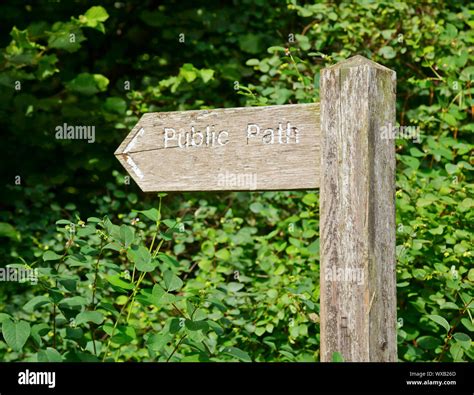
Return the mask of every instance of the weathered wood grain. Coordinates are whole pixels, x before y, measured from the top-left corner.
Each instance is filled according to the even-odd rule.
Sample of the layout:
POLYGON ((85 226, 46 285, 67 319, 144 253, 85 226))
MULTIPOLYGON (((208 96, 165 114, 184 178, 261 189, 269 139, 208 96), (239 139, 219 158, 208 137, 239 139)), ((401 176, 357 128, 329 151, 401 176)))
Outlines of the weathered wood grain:
POLYGON ((279 190, 310 189, 319 187, 320 171, 320 129, 319 104, 306 104, 175 112, 145 113, 117 150, 115 154, 143 191, 207 191, 230 190, 279 190), (268 129, 274 130, 272 141, 272 134, 268 129), (197 132, 203 133, 202 139, 197 132))
POLYGON ((395 124, 395 72, 358 55, 321 71, 321 119, 322 141, 320 203, 321 315, 321 361, 330 361, 334 352, 340 352, 346 361, 397 361, 396 338, 395 218, 395 144, 393 140, 382 139, 381 127, 395 124))

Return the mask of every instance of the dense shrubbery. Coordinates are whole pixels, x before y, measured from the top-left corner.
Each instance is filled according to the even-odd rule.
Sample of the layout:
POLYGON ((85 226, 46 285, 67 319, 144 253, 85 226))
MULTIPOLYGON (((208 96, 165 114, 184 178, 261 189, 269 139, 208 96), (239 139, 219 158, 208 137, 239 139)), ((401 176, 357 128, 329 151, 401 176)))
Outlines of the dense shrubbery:
POLYGON ((2 141, 4 190, 0 215, 1 265, 38 267, 39 285, 1 283, 0 310, 3 337, 0 342, 0 359, 13 360, 206 360, 313 361, 319 359, 319 193, 289 192, 145 195, 124 180, 125 174, 112 153, 143 112, 252 105, 312 102, 318 100, 320 68, 360 53, 397 71, 398 84, 397 121, 419 129, 419 141, 397 139, 397 221, 399 356, 402 361, 473 360, 473 270, 472 97, 473 10, 458 4, 359 1, 335 4, 243 0, 224 7, 194 2, 192 6, 170 1, 156 8, 152 2, 102 1, 102 6, 90 8, 89 2, 30 5, 16 2, 2 3, 0 17, 0 121, 3 132, 2 141), (96 126, 96 142, 55 140, 55 127, 64 123, 96 126))

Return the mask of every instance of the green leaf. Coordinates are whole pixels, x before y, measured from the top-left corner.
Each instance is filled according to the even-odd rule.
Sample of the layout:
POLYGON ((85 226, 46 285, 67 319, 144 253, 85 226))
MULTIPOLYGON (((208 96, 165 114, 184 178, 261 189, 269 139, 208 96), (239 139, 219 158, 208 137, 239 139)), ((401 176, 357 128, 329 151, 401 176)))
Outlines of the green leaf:
POLYGON ((265 327, 258 327, 255 329, 255 333, 258 337, 259 336, 263 335, 266 331, 265 327))
POLYGON ((469 318, 462 318, 461 321, 465 328, 471 332, 474 332, 474 325, 469 318))
POLYGON ((255 58, 250 58, 252 59, 247 60, 245 64, 249 66, 256 66, 260 64, 260 60, 255 58))
POLYGON ((340 352, 333 352, 332 357, 332 362, 344 362, 344 359, 340 352))
POLYGON ((105 22, 109 17, 109 16, 106 10, 101 6, 94 6, 89 9, 88 9, 84 15, 84 19, 83 19, 88 27, 95 27, 101 22, 105 22))
POLYGON ((235 282, 231 282, 227 284, 227 289, 228 291, 233 293, 237 292, 243 288, 244 286, 244 284, 243 283, 235 282))
POLYGON ((154 298, 154 303, 158 306, 160 306, 168 304, 174 302, 176 298, 174 294, 170 294, 162 288, 159 284, 155 284, 152 291, 152 294, 154 298))
POLYGON ((81 46, 81 42, 85 41, 86 39, 82 32, 80 28, 76 23, 72 22, 57 22, 53 24, 52 31, 48 33, 48 45, 50 48, 64 50, 71 53, 79 50, 81 46))
POLYGON ((439 325, 443 327, 448 333, 450 329, 450 325, 446 319, 438 315, 428 315, 428 317, 439 325))
MULTIPOLYGON (((308 252, 312 254, 319 254, 320 248, 320 239, 318 238, 308 246, 308 252)), ((276 271, 275 274, 277 274, 276 271)), ((279 274, 281 274, 280 272, 279 274)), ((283 268, 284 270, 284 267, 283 268)))
POLYGON ((444 227, 443 225, 440 225, 437 227, 429 230, 430 233, 434 235, 441 235, 443 233, 444 227))
POLYGON ((20 235, 15 229, 12 225, 9 224, 4 222, 0 222, 0 237, 7 237, 14 240, 18 240, 20 239, 20 235))
POLYGON ((55 252, 48 250, 43 255, 43 260, 46 261, 52 261, 61 259, 62 256, 55 253, 55 252))
POLYGON ((51 55, 43 55, 39 61, 38 64, 38 69, 36 74, 39 80, 43 80, 53 75, 57 72, 59 72, 59 69, 55 66, 58 61, 57 55, 53 54, 51 55))
POLYGON ((2 333, 7 345, 16 351, 21 351, 29 336, 31 331, 29 322, 23 321, 14 322, 10 320, 5 320, 2 325, 2 333))
POLYGON ((102 248, 107 249, 108 249, 120 252, 124 248, 118 244, 114 243, 116 242, 110 242, 112 243, 108 243, 102 248))
POLYGON ((392 47, 390 46, 385 46, 379 49, 378 54, 382 56, 386 59, 391 59, 395 58, 396 54, 396 53, 392 47))
POLYGON ((168 292, 174 291, 179 289, 183 286, 183 282, 179 277, 175 275, 172 271, 169 270, 164 273, 164 281, 168 292))
POLYGON ((131 227, 126 225, 121 225, 119 235, 120 233, 120 240, 125 247, 127 247, 133 243, 134 239, 134 228, 131 227))
POLYGON ((59 306, 63 308, 71 309, 76 310, 81 308, 87 304, 87 300, 83 297, 81 296, 73 296, 75 297, 70 297, 62 299, 59 303, 59 306))
POLYGON ((420 161, 414 157, 409 156, 405 155, 399 155, 399 158, 405 165, 414 170, 416 170, 418 169, 420 165, 420 161))
POLYGON ((185 326, 188 330, 193 331, 197 331, 199 330, 206 331, 209 327, 206 321, 200 320, 202 321, 198 321, 188 320, 186 318, 185 322, 185 326))
POLYGON ((158 253, 157 256, 158 259, 165 264, 170 268, 175 267, 179 267, 179 262, 174 258, 166 254, 162 253, 158 253))
POLYGON ((194 321, 201 321, 207 318, 208 314, 202 309, 198 308, 194 311, 194 313, 192 317, 194 321))
POLYGON ((214 71, 215 70, 209 69, 201 69, 200 72, 201 77, 204 83, 206 83, 212 79, 213 79, 214 71))
POLYGON ((251 54, 257 54, 261 52, 263 48, 263 46, 261 36, 254 34, 248 33, 250 34, 240 35, 238 37, 238 41, 240 49, 251 54))
POLYGON ((210 328, 210 329, 214 330, 218 336, 222 335, 224 332, 224 330, 221 325, 220 326, 217 322, 211 321, 209 319, 208 324, 210 328))
POLYGON ((51 302, 48 296, 36 296, 26 303, 23 307, 23 308, 26 312, 31 313, 36 309, 42 306, 51 302))
POLYGON ((458 171, 458 167, 456 165, 449 163, 448 162, 445 166, 447 173, 451 175, 456 173, 458 171))
POLYGON ((185 63, 181 68, 179 73, 189 84, 197 78, 197 71, 198 71, 192 64, 188 63, 185 63))
POLYGON ((129 250, 127 254, 131 260, 135 263, 137 269, 143 272, 150 272, 154 270, 157 266, 157 262, 153 261, 150 253, 146 247, 142 246, 132 248, 134 249, 129 250))
POLYGON ((112 342, 116 344, 128 344, 136 338, 136 333, 134 328, 130 326, 119 326, 117 329, 116 333, 111 339, 112 342))
POLYGON ((462 361, 462 357, 464 353, 460 344, 458 343, 452 343, 450 347, 450 353, 453 358, 454 362, 458 362, 462 361))
POLYGON ((466 198, 459 204, 458 209, 461 212, 465 212, 469 210, 473 207, 474 207, 474 200, 471 198, 466 198))
POLYGON ((61 362, 64 360, 63 359, 60 353, 56 350, 50 347, 49 347, 45 350, 40 350, 38 353, 38 362, 61 362))
POLYGON ((458 310, 460 309, 455 303, 451 302, 445 302, 439 307, 442 309, 451 309, 458 310))
POLYGON ((161 333, 157 334, 152 334, 147 340, 146 344, 148 348, 156 352, 158 352, 163 349, 163 348, 171 339, 171 337, 169 333, 161 333))
POLYGON ((317 203, 318 199, 317 195, 314 193, 309 193, 304 196, 302 200, 306 205, 310 205, 311 206, 317 203))
POLYGON ((473 268, 469 270, 467 277, 469 281, 474 282, 474 268, 473 268))
POLYGON ((71 225, 72 223, 71 221, 63 219, 61 219, 57 221, 54 223, 57 225, 71 225))
POLYGON ((426 349, 430 350, 435 349, 440 345, 442 344, 441 340, 432 336, 421 336, 423 337, 419 337, 416 341, 419 346, 425 349, 426 349))
POLYGON ((77 315, 75 321, 76 321, 76 325, 80 325, 84 323, 92 322, 98 325, 102 323, 104 319, 104 317, 102 313, 95 311, 84 311, 77 315))
POLYGON ((223 249, 218 250, 215 255, 216 257, 217 258, 224 261, 228 261, 230 259, 231 255, 228 249, 223 248, 223 249))
MULTIPOLYGON (((155 299, 152 293, 152 289, 150 288, 145 288, 141 289, 139 294, 137 295, 136 300, 145 306, 149 306, 155 304, 155 299)), ((122 295, 117 298, 116 303, 122 305, 126 302, 127 298, 125 295, 122 295)))
POLYGON ((97 87, 100 93, 106 91, 109 83, 109 79, 104 76, 100 74, 93 74, 93 77, 97 87))
POLYGON ((171 334, 175 334, 182 330, 184 326, 184 318, 177 318, 175 317, 169 320, 169 331, 171 334))
POLYGON ((455 117, 452 114, 448 113, 442 113, 441 115, 441 119, 449 125, 454 127, 457 126, 457 122, 455 117))
POLYGON ((426 154, 421 151, 417 148, 415 147, 411 147, 409 153, 410 151, 411 156, 416 157, 424 157, 426 154))
POLYGON ((281 46, 272 46, 267 49, 267 52, 271 54, 271 53, 276 52, 285 52, 286 50, 287 49, 281 46))
POLYGON ((11 38, 12 37, 13 41, 19 48, 24 49, 29 49, 39 47, 39 45, 31 41, 29 36, 29 32, 27 29, 23 30, 20 30, 15 27, 13 27, 10 33, 11 38))
POLYGON ((72 328, 73 327, 67 327, 66 330, 66 334, 65 338, 73 340, 79 340, 83 339, 84 333, 84 332, 80 327, 76 327, 72 328))
POLYGON ((75 292, 77 288, 77 280, 74 278, 63 278, 60 280, 58 280, 58 284, 61 284, 67 291, 71 292, 75 292))
POLYGON ((176 228, 178 221, 173 219, 164 219, 162 222, 169 228, 176 228))
POLYGON ((40 347, 43 345, 43 341, 41 337, 47 334, 50 330, 50 329, 49 325, 48 325, 44 323, 41 324, 33 325, 31 329, 31 336, 40 347))
POLYGON ((439 199, 439 197, 435 195, 429 193, 417 200, 416 205, 418 207, 424 207, 432 205, 435 202, 439 199))
POLYGON ((125 114, 127 108, 127 104, 126 101, 119 97, 108 97, 105 102, 104 104, 104 108, 107 112, 119 114, 120 115, 125 114))
POLYGON ((144 215, 146 217, 155 222, 158 222, 161 218, 160 212, 155 208, 151 208, 151 209, 141 211, 135 210, 134 211, 144 215))
POLYGON ((249 208, 250 208, 251 211, 257 214, 263 210, 264 208, 262 204, 258 202, 255 202, 251 204, 249 208))
POLYGON ((114 286, 127 290, 132 290, 134 287, 134 285, 121 279, 119 275, 112 275, 114 276, 110 276, 106 277, 107 281, 114 286))
POLYGON ((267 292, 267 296, 271 299, 276 299, 278 295, 278 291, 274 289, 269 289, 267 292))
POLYGON ((88 96, 90 96, 100 92, 106 91, 109 81, 105 76, 99 74, 81 73, 74 78, 70 81, 65 84, 68 90, 79 93, 88 96))
POLYGON ((455 340, 466 348, 471 346, 471 338, 467 334, 460 332, 455 332, 453 336, 455 340))
POLYGON ((252 362, 252 361, 248 353, 238 348, 234 347, 227 347, 223 350, 224 354, 226 354, 232 356, 244 362, 252 362))
POLYGON ((207 240, 202 243, 201 248, 202 252, 209 257, 213 257, 215 253, 215 249, 214 244, 209 240, 207 240))
POLYGON ((424 279, 426 276, 426 271, 423 269, 417 268, 412 271, 412 273, 414 278, 419 279, 424 279))

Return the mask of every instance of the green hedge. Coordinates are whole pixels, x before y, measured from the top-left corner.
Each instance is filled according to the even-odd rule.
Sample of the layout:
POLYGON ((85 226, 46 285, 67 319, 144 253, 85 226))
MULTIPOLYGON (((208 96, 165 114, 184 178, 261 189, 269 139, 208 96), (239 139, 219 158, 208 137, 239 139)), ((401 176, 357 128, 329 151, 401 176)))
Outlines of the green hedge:
POLYGON ((171 1, 156 6, 153 1, 102 1, 92 8, 89 2, 3 2, 0 17, 0 126, 2 130, 2 187, 0 219, 0 266, 38 268, 39 284, 0 283, 0 316, 3 337, 0 341, 0 360, 115 360, 122 361, 177 360, 319 361, 319 192, 212 193, 174 194, 160 197, 143 193, 127 179, 113 152, 144 112, 311 102, 319 100, 319 76, 322 68, 358 53, 397 71, 397 122, 418 132, 416 138, 397 138, 397 250, 399 359, 403 361, 461 361, 474 359, 472 344, 473 320, 473 122, 473 9, 467 2, 359 1, 336 4, 317 2, 236 0, 225 5, 171 1), (55 139, 57 125, 95 125, 95 142, 55 139))

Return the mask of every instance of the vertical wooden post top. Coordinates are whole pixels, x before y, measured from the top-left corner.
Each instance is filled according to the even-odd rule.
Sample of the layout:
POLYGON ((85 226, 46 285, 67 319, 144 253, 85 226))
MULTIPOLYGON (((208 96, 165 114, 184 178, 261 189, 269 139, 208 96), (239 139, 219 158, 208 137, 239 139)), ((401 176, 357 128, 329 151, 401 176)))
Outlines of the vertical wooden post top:
POLYGON ((395 74, 397 74, 392 70, 363 56, 359 55, 356 55, 352 57, 325 68, 321 71, 330 70, 348 68, 364 66, 375 68, 395 74))

